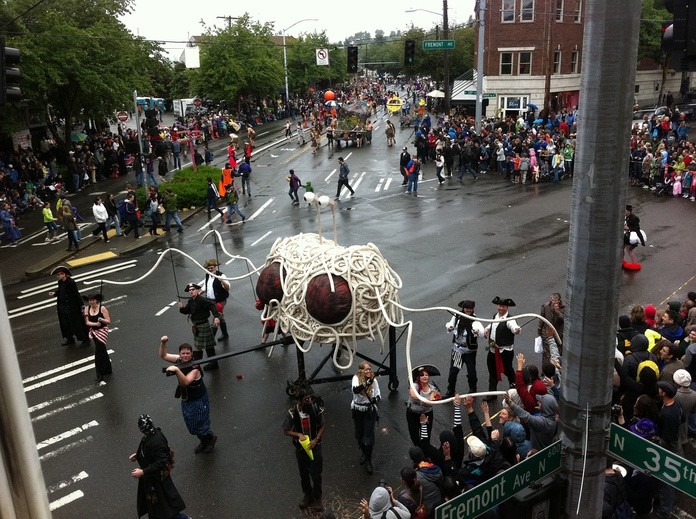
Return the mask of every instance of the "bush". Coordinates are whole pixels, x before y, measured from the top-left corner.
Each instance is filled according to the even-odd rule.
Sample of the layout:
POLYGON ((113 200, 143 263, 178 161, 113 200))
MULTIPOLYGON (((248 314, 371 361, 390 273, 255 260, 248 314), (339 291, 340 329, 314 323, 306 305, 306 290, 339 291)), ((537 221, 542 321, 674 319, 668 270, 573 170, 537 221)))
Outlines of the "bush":
MULTIPOLYGON (((166 187, 171 189, 177 196, 177 205, 178 209, 194 207, 198 207, 206 205, 207 192, 207 177, 211 177, 216 186, 222 177, 222 171, 215 167, 202 165, 198 167, 198 171, 194 172, 193 167, 190 166, 175 172, 172 180, 164 184, 160 184, 161 192, 166 187)), ((137 198, 140 207, 145 207, 145 203, 147 195, 145 187, 137 189, 137 198)))

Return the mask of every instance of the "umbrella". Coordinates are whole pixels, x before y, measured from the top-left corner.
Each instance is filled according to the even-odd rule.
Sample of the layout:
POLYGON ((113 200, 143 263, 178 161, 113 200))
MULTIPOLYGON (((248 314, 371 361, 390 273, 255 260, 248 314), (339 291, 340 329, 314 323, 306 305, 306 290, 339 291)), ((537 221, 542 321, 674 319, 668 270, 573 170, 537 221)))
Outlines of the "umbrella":
POLYGON ((539 110, 538 109, 537 105, 530 103, 528 103, 527 106, 528 109, 535 111, 539 110))
POLYGON ((414 381, 417 380, 418 374, 419 372, 424 370, 427 371, 430 376, 439 376, 440 374, 439 370, 433 365, 427 364, 423 364, 413 368, 412 373, 412 378, 414 381))
POLYGON ((78 131, 72 131, 71 134, 71 142, 81 142, 87 139, 88 137, 86 133, 78 131))
POLYGON ((439 98, 443 98, 445 97, 445 93, 441 91, 436 89, 426 94, 426 97, 439 98))

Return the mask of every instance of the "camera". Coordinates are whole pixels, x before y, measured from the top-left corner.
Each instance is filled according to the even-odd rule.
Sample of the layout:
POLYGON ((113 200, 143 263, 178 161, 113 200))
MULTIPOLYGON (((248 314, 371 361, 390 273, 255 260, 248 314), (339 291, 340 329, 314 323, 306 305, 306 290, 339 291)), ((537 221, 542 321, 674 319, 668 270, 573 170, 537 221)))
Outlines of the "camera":
POLYGON ((380 479, 379 484, 379 486, 386 488, 387 486, 386 481, 384 479, 380 479))
POLYGON ((612 417, 617 417, 621 415, 622 415, 623 411, 622 406, 618 404, 614 404, 616 405, 612 405, 611 412, 612 417))

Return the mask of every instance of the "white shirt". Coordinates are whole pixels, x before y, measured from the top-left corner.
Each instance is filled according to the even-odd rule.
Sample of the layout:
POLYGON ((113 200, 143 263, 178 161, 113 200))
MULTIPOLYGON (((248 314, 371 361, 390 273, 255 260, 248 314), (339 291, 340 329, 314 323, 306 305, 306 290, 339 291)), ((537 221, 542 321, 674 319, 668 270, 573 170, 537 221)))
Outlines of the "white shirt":
POLYGON ((94 217, 97 223, 103 223, 107 221, 109 217, 108 218, 108 213, 106 209, 103 204, 94 204, 92 209, 94 217))
MULTIPOLYGON (((466 345, 466 336, 467 332, 465 329, 461 337, 457 337, 457 318, 466 319, 465 317, 461 317, 455 314, 447 324, 446 328, 448 332, 453 333, 454 337, 453 349, 464 353, 469 351, 466 345)), ((473 321, 472 326, 472 331, 477 337, 484 338, 484 326, 478 321, 473 321)))
MULTIPOLYGON (((514 334, 518 333, 521 329, 517 324, 515 320, 513 319, 501 324, 508 326, 506 327, 514 334)), ((487 328, 489 331, 489 338, 495 338, 497 328, 499 324, 497 323, 490 323, 487 328)), ((507 311, 504 315, 496 314, 494 318, 495 321, 499 321, 508 317, 509 313, 507 311)), ((502 351, 512 351, 514 346, 513 344, 508 346, 501 346, 498 348, 502 351)))

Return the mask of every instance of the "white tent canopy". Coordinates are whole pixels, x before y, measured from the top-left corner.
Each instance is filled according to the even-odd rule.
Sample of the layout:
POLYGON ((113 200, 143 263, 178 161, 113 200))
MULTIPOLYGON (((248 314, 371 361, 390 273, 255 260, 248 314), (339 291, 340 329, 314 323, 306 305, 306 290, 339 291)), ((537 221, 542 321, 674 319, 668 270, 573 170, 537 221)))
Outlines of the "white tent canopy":
POLYGON ((439 90, 436 89, 426 94, 427 97, 436 98, 443 98, 445 97, 445 93, 439 90))

